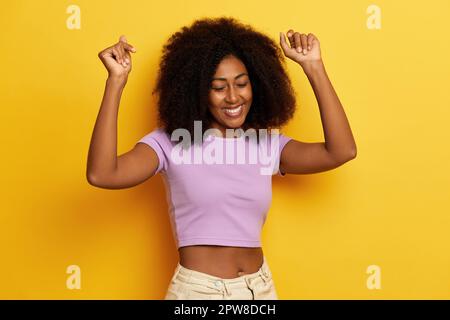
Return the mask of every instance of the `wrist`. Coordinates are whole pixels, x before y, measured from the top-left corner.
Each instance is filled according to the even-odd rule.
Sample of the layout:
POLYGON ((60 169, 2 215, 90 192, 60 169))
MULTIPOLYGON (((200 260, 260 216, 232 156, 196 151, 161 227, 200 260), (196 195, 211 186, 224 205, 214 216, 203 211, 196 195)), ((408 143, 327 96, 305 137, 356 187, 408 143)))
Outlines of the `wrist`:
POLYGON ((303 63, 301 66, 303 69, 306 75, 315 74, 313 73, 322 72, 326 69, 325 68, 322 59, 319 60, 309 61, 303 63))
POLYGON ((112 85, 123 87, 126 85, 127 81, 127 76, 119 75, 108 75, 107 82, 108 83, 112 85))

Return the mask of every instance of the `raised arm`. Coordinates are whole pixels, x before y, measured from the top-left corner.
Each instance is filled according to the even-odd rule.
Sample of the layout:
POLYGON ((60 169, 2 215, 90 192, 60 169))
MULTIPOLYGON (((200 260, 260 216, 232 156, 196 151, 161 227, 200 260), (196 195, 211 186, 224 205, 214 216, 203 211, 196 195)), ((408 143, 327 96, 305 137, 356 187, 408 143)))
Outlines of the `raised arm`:
POLYGON ((117 157, 117 132, 118 110, 122 93, 127 81, 128 75, 131 70, 131 57, 129 53, 137 51, 128 43, 123 35, 118 43, 101 51, 98 55, 108 71, 104 94, 91 139, 88 155, 86 175, 88 181, 91 185, 108 189, 121 189, 131 187, 141 183, 151 177, 158 167, 158 158, 156 152, 151 148, 142 144, 136 144, 133 149, 117 157))
POLYGON ((280 34, 280 42, 286 56, 299 63, 311 83, 314 93, 318 103, 325 138, 325 142, 310 143, 293 140, 287 143, 282 152, 280 163, 280 168, 283 172, 296 174, 315 173, 329 170, 335 168, 356 157, 356 145, 346 116, 342 105, 327 75, 321 56, 319 42, 317 38, 312 34, 307 35, 296 32, 295 34, 291 28, 288 33, 288 37, 291 47, 289 47, 284 37, 284 35, 280 34))

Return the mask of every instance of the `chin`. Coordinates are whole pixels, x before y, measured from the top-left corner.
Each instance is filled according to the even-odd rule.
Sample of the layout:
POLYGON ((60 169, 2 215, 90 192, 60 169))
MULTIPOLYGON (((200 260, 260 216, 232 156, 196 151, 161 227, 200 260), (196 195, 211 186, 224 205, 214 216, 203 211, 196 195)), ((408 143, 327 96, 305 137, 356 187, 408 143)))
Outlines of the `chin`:
POLYGON ((237 129, 238 128, 242 127, 245 122, 245 118, 242 120, 238 119, 234 121, 229 121, 231 120, 224 121, 225 124, 227 128, 237 129))

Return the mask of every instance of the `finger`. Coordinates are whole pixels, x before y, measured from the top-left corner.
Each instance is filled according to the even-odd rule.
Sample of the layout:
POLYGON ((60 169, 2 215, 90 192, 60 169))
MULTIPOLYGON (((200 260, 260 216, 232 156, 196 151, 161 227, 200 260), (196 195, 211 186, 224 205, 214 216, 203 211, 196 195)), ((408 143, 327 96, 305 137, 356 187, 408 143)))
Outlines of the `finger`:
POLYGON ((310 32, 307 37, 308 50, 311 50, 312 44, 313 36, 310 32))
POLYGON ((301 42, 300 35, 297 31, 294 35, 295 47, 297 51, 297 52, 301 52, 302 51, 302 47, 301 42))
POLYGON ((127 65, 131 63, 131 57, 130 55, 126 50, 125 53, 124 57, 125 61, 127 64, 127 65))
POLYGON ((301 34, 300 36, 302 48, 303 48, 303 54, 306 54, 307 52, 307 38, 306 34, 301 34))
POLYGON ((307 42, 308 50, 311 50, 312 46, 312 42, 314 37, 311 33, 309 33, 307 38, 307 42))
POLYGON ((100 57, 100 58, 104 56, 109 55, 109 53, 108 49, 104 49, 106 50, 103 50, 98 53, 98 57, 100 57))
POLYGON ((287 34, 291 48, 295 48, 295 44, 293 36, 294 32, 291 28, 287 33, 287 34))
POLYGON ((130 57, 127 50, 123 47, 122 48, 122 52, 123 50, 122 56, 124 64, 123 62, 123 64, 125 67, 129 65, 130 63, 130 57))
POLYGON ((117 45, 118 50, 120 55, 121 60, 121 64, 125 67, 126 66, 125 57, 125 50, 124 50, 122 45, 118 44, 120 45, 117 45))
POLYGON ((121 35, 119 39, 120 43, 121 42, 127 43, 127 39, 126 39, 125 35, 121 35))
POLYGON ((115 58, 115 53, 114 55, 113 50, 114 46, 112 46, 107 48, 100 52, 102 53, 99 53, 103 56, 107 57, 111 57, 115 58))
POLYGON ((123 61, 126 65, 130 64, 131 60, 131 57, 128 51, 124 50, 123 57, 123 61))
POLYGON ((119 51, 118 51, 116 47, 113 47, 112 50, 113 53, 116 61, 120 64, 122 64, 120 57, 119 51))
POLYGON ((124 49, 128 51, 135 52, 136 52, 136 49, 131 45, 127 43, 124 44, 124 49))
POLYGON ((284 52, 286 53, 290 48, 287 42, 286 41, 285 35, 281 32, 280 33, 280 41, 281 47, 282 47, 284 52))

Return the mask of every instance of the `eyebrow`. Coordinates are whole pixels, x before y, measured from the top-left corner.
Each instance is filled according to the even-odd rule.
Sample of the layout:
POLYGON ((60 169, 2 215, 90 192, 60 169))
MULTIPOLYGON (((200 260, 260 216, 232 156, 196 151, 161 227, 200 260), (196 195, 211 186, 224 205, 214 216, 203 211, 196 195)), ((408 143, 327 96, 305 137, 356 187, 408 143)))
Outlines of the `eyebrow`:
MULTIPOLYGON (((248 77, 248 74, 246 73, 242 73, 238 75, 234 78, 236 79, 242 76, 247 75, 248 77)), ((211 80, 220 80, 225 81, 228 79, 224 78, 214 78, 211 80)))

